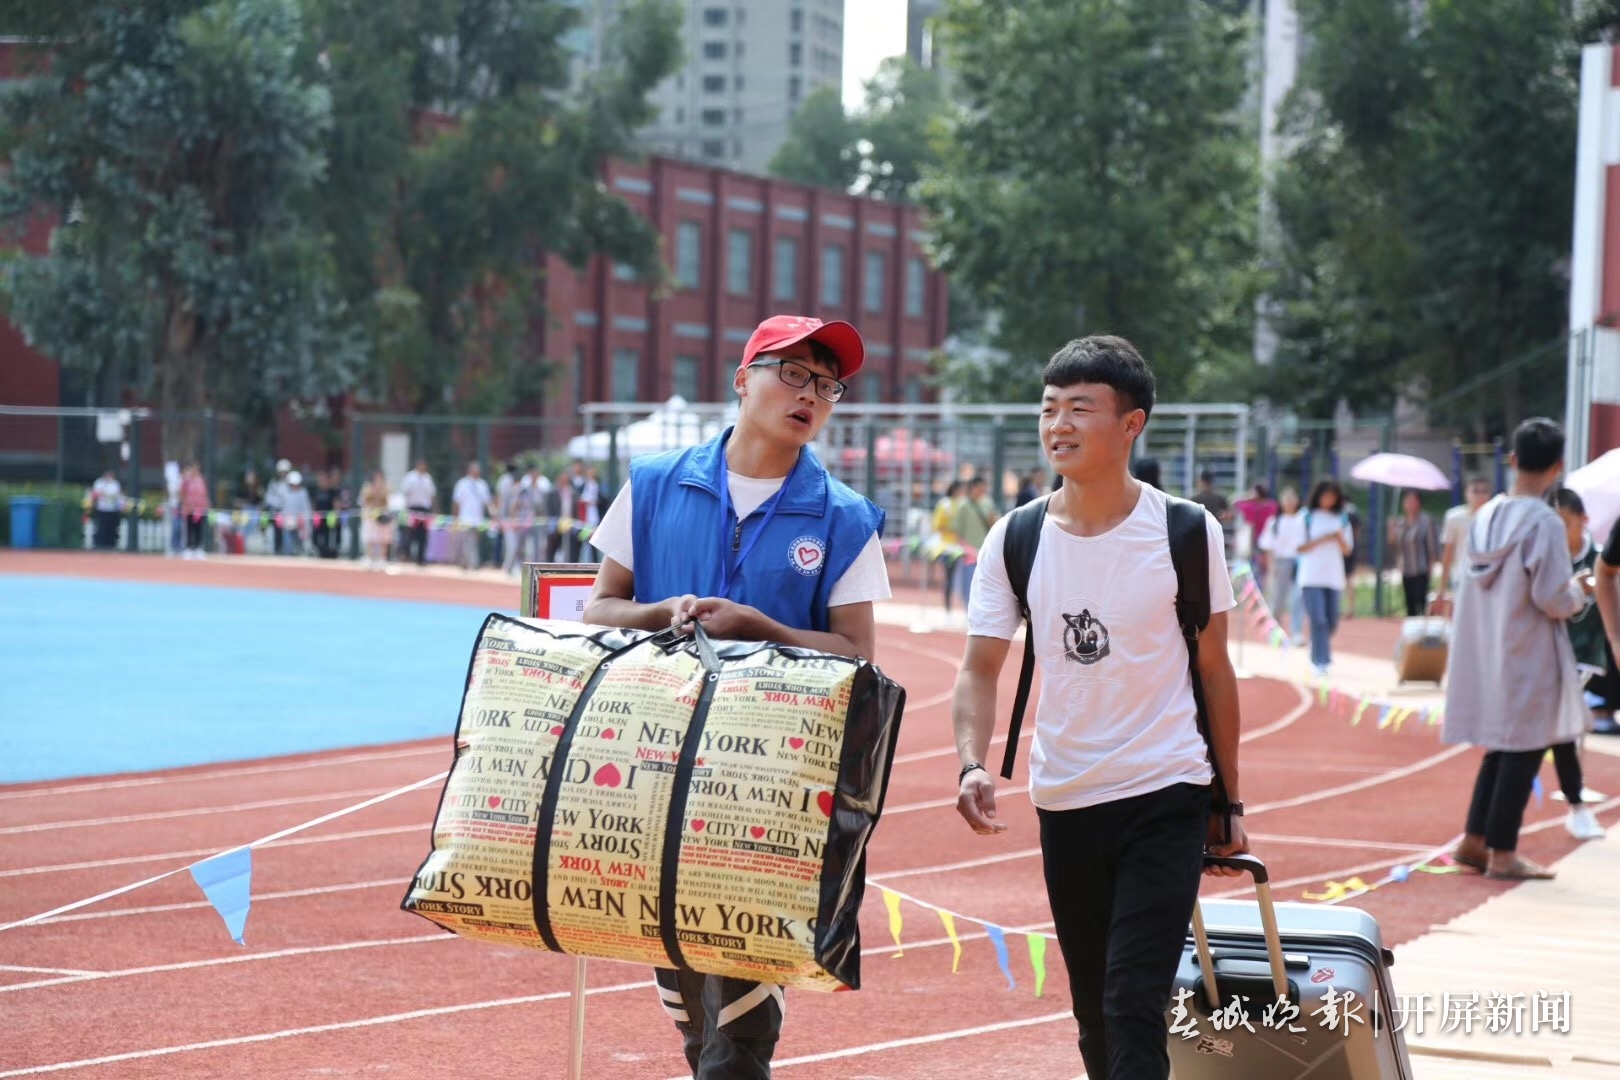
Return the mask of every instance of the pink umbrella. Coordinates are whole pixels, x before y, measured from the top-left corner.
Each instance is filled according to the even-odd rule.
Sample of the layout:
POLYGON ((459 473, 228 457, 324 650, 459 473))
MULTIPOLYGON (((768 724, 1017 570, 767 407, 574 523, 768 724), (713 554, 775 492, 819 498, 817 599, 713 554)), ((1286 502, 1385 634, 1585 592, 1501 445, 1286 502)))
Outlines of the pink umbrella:
POLYGON ((1398 453, 1376 453, 1359 462, 1351 471, 1352 478, 1368 483, 1382 484, 1391 487, 1438 491, 1451 488, 1451 481, 1438 467, 1425 459, 1398 453))
POLYGON ((1620 449, 1613 449, 1565 477, 1564 484, 1580 495, 1587 511, 1589 528, 1600 545, 1607 539, 1616 519, 1620 517, 1620 449))

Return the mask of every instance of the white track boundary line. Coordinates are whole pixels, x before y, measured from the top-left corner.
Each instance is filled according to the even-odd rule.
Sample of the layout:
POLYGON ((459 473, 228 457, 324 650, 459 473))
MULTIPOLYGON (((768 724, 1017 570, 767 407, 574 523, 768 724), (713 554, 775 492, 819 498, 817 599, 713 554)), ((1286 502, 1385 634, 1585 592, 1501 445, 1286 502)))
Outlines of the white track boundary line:
MULTIPOLYGON (((369 1027, 489 1009, 568 999, 572 991, 558 991, 549 993, 417 1010, 410 1012, 206 1041, 24 1068, 0 1072, 0 1078, 35 1075, 173 1055, 182 1053, 277 1041, 289 1038, 369 1027)), ((639 982, 587 989, 587 996, 650 988, 656 984, 650 980, 639 982)))
MULTIPOLYGON (((772 1070, 855 1057, 892 1050, 931 1044, 1047 1024, 1074 1019, 1072 1012, 1063 1012, 919 1036, 915 1036, 786 1059, 772 1062, 772 1070)), ((692 1080, 691 1074, 684 1074, 669 1080, 692 1080)))
POLYGON ((1245 810, 1246 816, 1304 805, 1322 800, 1356 792, 1405 778, 1440 764, 1472 749, 1465 745, 1457 745, 1413 763, 1368 778, 1332 788, 1324 789, 1287 799, 1258 804, 1245 810))
POLYGON ((5 971, 22 973, 83 976, 96 976, 96 972, 74 969, 38 967, 20 965, 0 964, 0 971, 5 971))
MULTIPOLYGON (((0 878, 97 869, 114 866, 131 865, 169 859, 203 857, 219 853, 219 847, 197 849, 121 857, 64 864, 55 864, 0 870, 0 878)), ((255 846, 257 850, 356 840, 415 832, 427 833, 431 828, 431 823, 386 827, 283 840, 255 846)))
POLYGON ((391 788, 368 788, 368 789, 293 796, 278 799, 236 804, 204 806, 178 810, 156 811, 94 819, 66 820, 0 828, 0 836, 45 832, 60 829, 87 827, 99 827, 227 813, 235 813, 354 798, 366 798, 387 792, 391 788))
POLYGON ((295 771, 374 761, 382 761, 430 755, 449 755, 444 744, 434 746, 327 757, 311 761, 216 769, 203 769, 193 772, 144 776, 112 781, 93 781, 11 791, 0 790, 0 800, 9 800, 154 786, 295 771))
MULTIPOLYGON (((205 900, 70 914, 40 920, 34 924, 42 926, 70 922, 75 922, 213 908, 212 904, 205 900)), ((346 883, 252 895, 252 902, 256 904, 274 900, 297 898, 388 887, 404 889, 409 883, 396 878, 346 883)))

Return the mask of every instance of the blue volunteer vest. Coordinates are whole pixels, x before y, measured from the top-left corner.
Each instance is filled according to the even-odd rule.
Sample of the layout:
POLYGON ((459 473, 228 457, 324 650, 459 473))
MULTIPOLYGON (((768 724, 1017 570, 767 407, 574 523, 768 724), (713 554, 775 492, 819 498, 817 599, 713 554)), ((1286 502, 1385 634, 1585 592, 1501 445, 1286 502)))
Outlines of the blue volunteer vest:
POLYGON ((763 533, 758 532, 770 506, 769 501, 743 520, 739 551, 733 550, 738 522, 733 509, 721 521, 720 474, 724 447, 733 430, 729 428, 718 437, 696 447, 652 456, 634 462, 631 467, 634 598, 639 603, 654 603, 688 593, 702 597, 720 595, 727 559, 745 553, 726 598, 754 608, 790 628, 827 632, 829 628, 828 600, 833 585, 843 576, 873 535, 881 532, 885 516, 881 509, 830 475, 808 446, 778 497, 779 502, 763 533))

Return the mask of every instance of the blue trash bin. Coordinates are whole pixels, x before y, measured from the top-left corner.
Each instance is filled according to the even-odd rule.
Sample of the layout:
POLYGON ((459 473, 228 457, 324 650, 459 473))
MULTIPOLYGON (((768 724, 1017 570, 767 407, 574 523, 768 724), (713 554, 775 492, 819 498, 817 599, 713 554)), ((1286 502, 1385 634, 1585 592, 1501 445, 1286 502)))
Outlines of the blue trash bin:
POLYGON ((10 535, 12 548, 31 549, 38 547, 38 526, 41 510, 45 502, 45 498, 37 496, 20 495, 10 498, 10 535))

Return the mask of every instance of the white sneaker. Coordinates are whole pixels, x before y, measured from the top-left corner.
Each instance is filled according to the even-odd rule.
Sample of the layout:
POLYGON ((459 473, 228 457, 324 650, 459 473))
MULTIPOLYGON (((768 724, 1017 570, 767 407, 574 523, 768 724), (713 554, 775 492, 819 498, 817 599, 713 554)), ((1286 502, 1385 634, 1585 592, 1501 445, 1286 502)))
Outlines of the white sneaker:
POLYGON ((1584 805, 1572 808, 1566 816, 1565 825, 1566 831, 1577 840, 1593 840, 1606 838, 1606 831, 1597 820, 1592 810, 1584 805))

